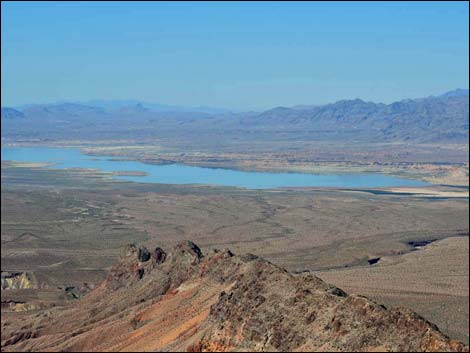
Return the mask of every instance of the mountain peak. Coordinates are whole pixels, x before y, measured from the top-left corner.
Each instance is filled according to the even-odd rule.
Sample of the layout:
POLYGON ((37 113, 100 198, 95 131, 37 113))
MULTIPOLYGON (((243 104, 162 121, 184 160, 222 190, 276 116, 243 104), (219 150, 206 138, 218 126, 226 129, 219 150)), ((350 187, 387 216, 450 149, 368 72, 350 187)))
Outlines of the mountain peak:
POLYGON ((457 89, 449 91, 439 96, 439 97, 444 98, 454 97, 469 96, 469 89, 465 89, 457 88, 457 89))

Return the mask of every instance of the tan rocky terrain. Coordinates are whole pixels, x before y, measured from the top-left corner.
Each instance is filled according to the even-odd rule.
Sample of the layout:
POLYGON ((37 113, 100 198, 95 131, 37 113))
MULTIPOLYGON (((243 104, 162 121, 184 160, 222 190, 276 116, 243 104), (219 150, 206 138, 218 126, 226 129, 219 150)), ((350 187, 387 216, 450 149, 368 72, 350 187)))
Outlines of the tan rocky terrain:
POLYGON ((4 351, 254 351, 468 351, 468 347, 443 335, 436 326, 407 309, 387 308, 361 296, 348 294, 311 274, 293 275, 281 268, 254 255, 235 255, 228 250, 212 250, 205 256, 193 242, 185 241, 179 243, 168 252, 158 247, 150 251, 143 247, 129 245, 123 249, 120 260, 113 266, 102 284, 81 299, 63 308, 57 308, 2 320, 1 344, 4 351))
POLYGON ((375 265, 318 272, 314 273, 327 282, 332 283, 348 291, 366 296, 387 305, 397 305, 402 303, 438 325, 444 332, 454 338, 460 339, 468 344, 469 336, 469 237, 450 237, 430 244, 415 251, 398 256, 383 256, 375 265))

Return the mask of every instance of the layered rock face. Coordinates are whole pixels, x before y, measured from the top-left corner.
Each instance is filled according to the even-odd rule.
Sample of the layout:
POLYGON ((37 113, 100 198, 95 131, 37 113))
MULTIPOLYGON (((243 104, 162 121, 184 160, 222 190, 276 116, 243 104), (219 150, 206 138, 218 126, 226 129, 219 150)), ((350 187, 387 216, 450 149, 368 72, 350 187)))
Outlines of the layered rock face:
POLYGON ((296 276, 254 255, 236 256, 228 250, 214 251, 204 256, 196 244, 187 241, 178 244, 168 252, 160 248, 150 250, 132 244, 123 249, 120 260, 110 271, 105 281, 86 296, 64 308, 49 309, 8 321, 2 320, 2 351, 245 351, 468 351, 468 347, 459 342, 450 340, 439 331, 437 327, 409 310, 397 308, 388 309, 360 296, 350 295, 310 274, 296 276))

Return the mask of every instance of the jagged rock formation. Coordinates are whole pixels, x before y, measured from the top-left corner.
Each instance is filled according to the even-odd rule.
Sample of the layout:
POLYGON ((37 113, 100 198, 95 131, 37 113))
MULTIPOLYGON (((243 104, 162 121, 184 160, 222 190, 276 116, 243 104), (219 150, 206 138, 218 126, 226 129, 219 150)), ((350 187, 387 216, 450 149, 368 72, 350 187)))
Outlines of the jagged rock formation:
POLYGON ((110 271, 105 281, 86 296, 67 307, 42 311, 10 322, 2 320, 1 344, 4 351, 104 351, 231 351, 469 351, 461 342, 448 340, 435 326, 411 311, 404 309, 388 309, 360 296, 350 295, 310 274, 296 276, 254 255, 236 256, 228 250, 214 251, 205 256, 194 243, 185 241, 167 253, 160 248, 150 251, 143 247, 129 245, 122 252, 121 259, 110 271))
POLYGON ((7 290, 26 289, 37 288, 36 282, 32 274, 25 272, 13 272, 1 271, 1 290, 7 290))

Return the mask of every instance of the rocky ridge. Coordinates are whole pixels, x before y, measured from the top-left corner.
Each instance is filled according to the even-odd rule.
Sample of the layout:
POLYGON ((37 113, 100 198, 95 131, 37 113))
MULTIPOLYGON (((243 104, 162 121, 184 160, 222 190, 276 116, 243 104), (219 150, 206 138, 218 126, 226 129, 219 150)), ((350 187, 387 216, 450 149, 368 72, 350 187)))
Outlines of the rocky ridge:
POLYGON ((158 247, 152 250, 132 244, 123 249, 120 260, 110 271, 104 282, 84 297, 64 308, 49 309, 31 313, 16 320, 2 320, 1 346, 3 351, 242 351, 468 351, 468 347, 443 335, 436 326, 409 310, 401 308, 386 308, 362 296, 350 295, 311 274, 294 275, 279 267, 254 255, 235 255, 229 250, 214 250, 205 255, 194 243, 187 241, 178 244, 168 252, 158 247))

